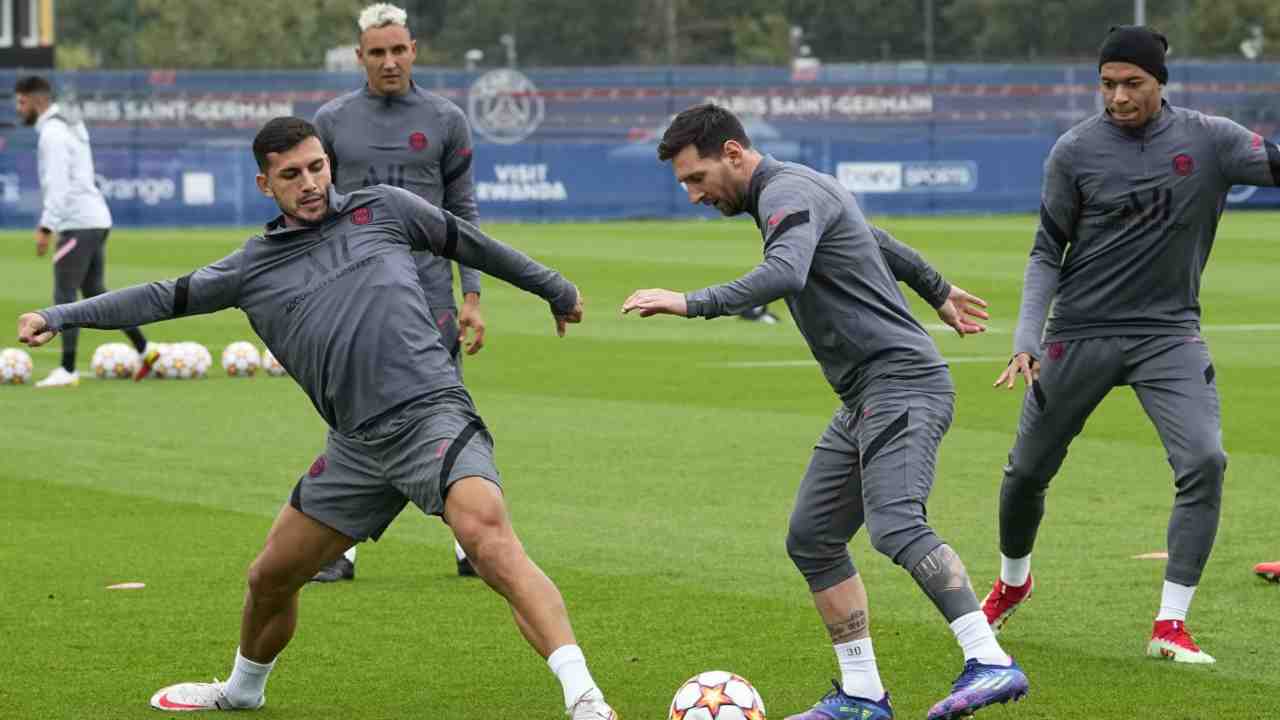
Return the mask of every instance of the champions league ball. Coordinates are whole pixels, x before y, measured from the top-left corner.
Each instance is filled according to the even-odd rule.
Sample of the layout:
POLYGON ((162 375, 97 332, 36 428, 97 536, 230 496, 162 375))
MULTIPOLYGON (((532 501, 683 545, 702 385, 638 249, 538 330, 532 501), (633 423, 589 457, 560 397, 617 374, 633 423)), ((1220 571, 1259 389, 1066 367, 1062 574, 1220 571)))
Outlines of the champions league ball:
POLYGON ((130 379, 140 366, 140 356, 132 347, 124 343, 117 342, 100 345, 96 348, 91 361, 91 367, 96 377, 100 379, 130 379))
POLYGON ((765 709, 760 695, 746 679, 732 673, 721 671, 709 671, 701 673, 685 682, 676 693, 669 710, 668 720, 766 720, 765 709))
POLYGON ((225 348, 221 356, 221 364, 228 375, 235 377, 252 377, 261 365, 261 360, 257 349, 251 343, 244 341, 238 341, 232 343, 225 348))
MULTIPOLYGON (((203 377, 200 369, 201 358, 198 344, 185 342, 162 346, 159 351, 159 357, 153 368, 152 372, 157 378, 168 379, 191 379, 203 377)), ((205 373, 209 365, 205 364, 205 373)))
POLYGON ((177 345, 179 352, 190 364, 193 370, 192 377, 201 378, 207 377, 208 372, 212 365, 212 357, 208 348, 197 342, 182 342, 177 345))
POLYGON ((287 374, 285 370, 269 349, 263 346, 261 356, 261 365, 266 374, 273 377, 279 377, 287 374))
POLYGON ((0 351, 0 384, 25 384, 30 382, 33 365, 29 354, 22 349, 6 348, 0 351))

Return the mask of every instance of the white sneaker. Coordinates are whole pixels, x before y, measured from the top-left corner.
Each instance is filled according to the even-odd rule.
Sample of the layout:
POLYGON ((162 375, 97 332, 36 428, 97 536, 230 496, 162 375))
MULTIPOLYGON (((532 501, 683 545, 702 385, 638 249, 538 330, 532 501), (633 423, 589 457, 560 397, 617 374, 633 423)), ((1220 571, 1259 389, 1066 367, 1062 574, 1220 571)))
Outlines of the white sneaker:
POLYGON ((78 372, 69 372, 60 366, 54 370, 43 380, 36 383, 35 387, 40 388, 78 386, 79 382, 79 376, 78 372))
POLYGON ((266 697, 260 697, 255 705, 242 707, 233 705, 225 694, 226 684, 215 679, 212 683, 181 683, 163 688, 155 693, 150 700, 151 707, 161 710, 173 712, 181 712, 215 710, 255 710, 262 707, 266 697))
POLYGON ((619 716, 604 700, 598 689, 594 689, 581 696, 566 713, 571 720, 618 720, 619 716))

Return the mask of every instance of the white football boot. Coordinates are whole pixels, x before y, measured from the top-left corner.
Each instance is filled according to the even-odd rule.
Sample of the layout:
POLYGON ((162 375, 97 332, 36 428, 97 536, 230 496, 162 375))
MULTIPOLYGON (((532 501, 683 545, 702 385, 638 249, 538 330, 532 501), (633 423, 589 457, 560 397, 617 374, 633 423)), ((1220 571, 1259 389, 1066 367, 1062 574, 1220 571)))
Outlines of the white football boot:
POLYGON ((36 383, 35 387, 39 388, 62 387, 71 387, 78 386, 80 378, 78 372, 69 372, 60 366, 54 370, 43 380, 36 383))
POLYGON ((151 707, 170 712, 184 712, 214 710, 255 710, 262 707, 265 701, 265 696, 259 698, 256 704, 242 707, 233 705, 225 694, 226 683, 215 680, 211 683, 181 683, 163 688, 155 693, 150 700, 151 707))
POLYGON ((566 713, 571 720, 618 720, 619 716, 604 700, 598 689, 593 689, 578 699, 566 713))

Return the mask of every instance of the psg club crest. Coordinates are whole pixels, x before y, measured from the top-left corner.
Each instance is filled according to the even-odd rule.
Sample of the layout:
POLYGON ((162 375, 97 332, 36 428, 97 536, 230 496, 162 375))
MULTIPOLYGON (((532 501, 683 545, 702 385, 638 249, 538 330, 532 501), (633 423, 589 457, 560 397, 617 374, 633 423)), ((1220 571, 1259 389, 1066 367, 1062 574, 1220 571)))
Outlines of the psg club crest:
POLYGON ((409 147, 415 151, 421 151, 427 148, 428 144, 428 138, 423 132, 413 132, 409 137, 409 147))
POLYGON ((1183 177, 1191 175, 1194 171, 1195 165, 1193 158, 1186 154, 1178 154, 1173 159, 1173 169, 1176 174, 1183 177))
POLYGON ((360 225, 365 225, 370 223, 372 219, 372 212, 370 208, 366 207, 361 207, 352 212, 351 216, 353 224, 360 225))
POLYGON ((482 74, 472 85, 468 94, 468 115, 473 128, 483 136, 493 142, 503 144, 514 144, 524 139, 537 130, 543 120, 545 112, 544 100, 536 87, 524 74, 512 69, 499 69, 482 74))

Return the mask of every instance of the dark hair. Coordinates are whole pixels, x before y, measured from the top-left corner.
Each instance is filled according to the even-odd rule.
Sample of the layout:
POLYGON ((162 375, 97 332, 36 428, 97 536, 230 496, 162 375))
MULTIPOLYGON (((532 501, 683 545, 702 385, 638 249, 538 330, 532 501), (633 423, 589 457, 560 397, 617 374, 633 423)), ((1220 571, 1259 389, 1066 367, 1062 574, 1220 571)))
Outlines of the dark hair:
POLYGON ((740 120, 728 109, 712 103, 705 103, 688 108, 677 115, 664 133, 658 148, 658 158, 662 161, 670 160, 688 145, 694 145, 700 158, 720 157, 725 141, 735 140, 745 148, 750 148, 751 144, 740 120))
POLYGON ((46 79, 40 76, 31 75, 20 78, 15 84, 14 89, 15 94, 32 95, 42 94, 45 95, 52 95, 52 86, 46 79))
POLYGON ((298 117, 277 117, 267 122, 260 130, 253 141, 253 151, 260 171, 266 172, 268 165, 267 154, 278 153, 288 151, 310 137, 318 137, 318 132, 310 122, 298 117))

